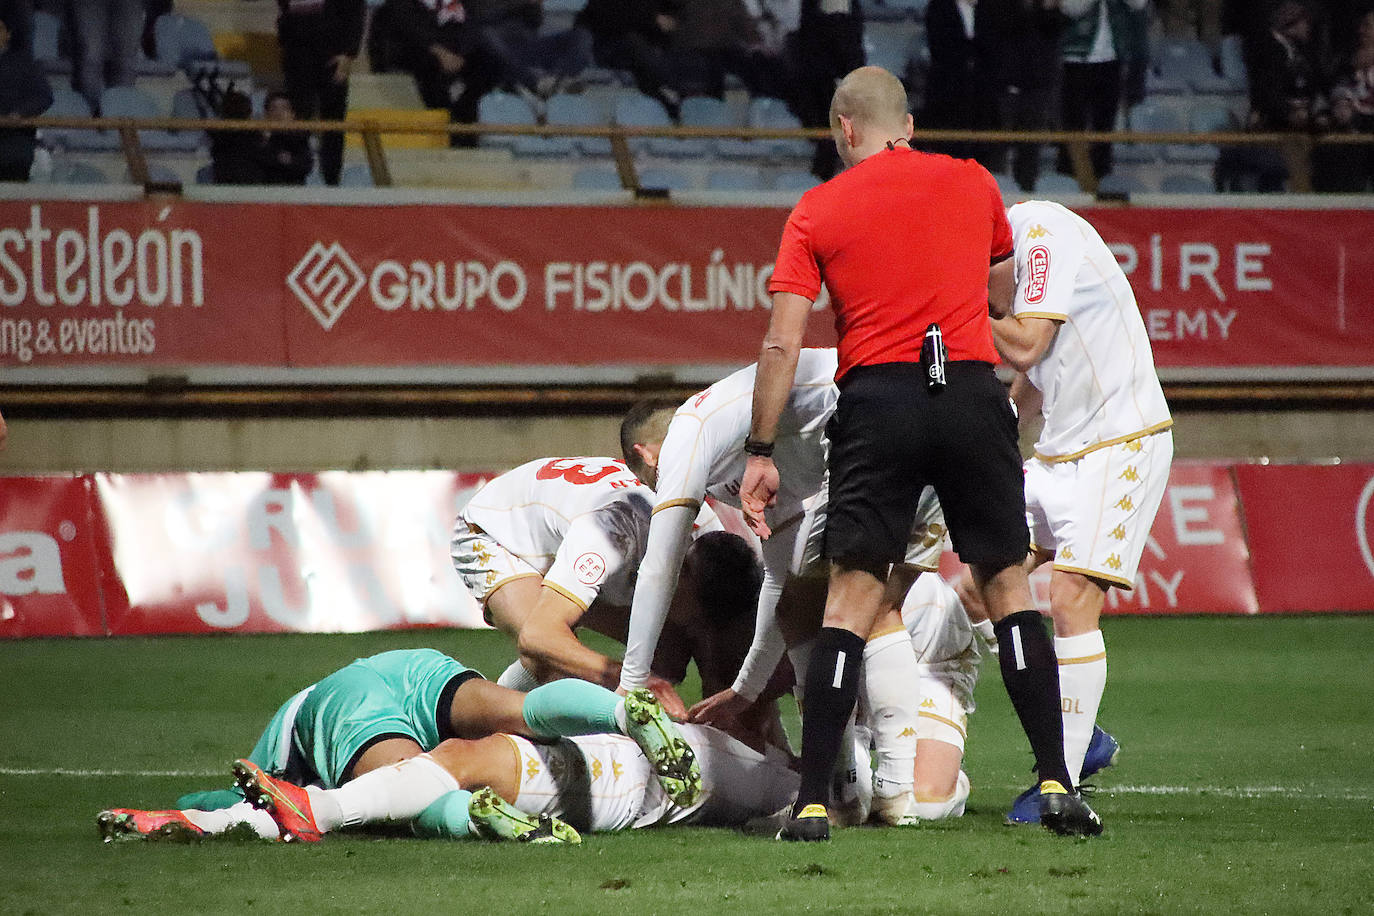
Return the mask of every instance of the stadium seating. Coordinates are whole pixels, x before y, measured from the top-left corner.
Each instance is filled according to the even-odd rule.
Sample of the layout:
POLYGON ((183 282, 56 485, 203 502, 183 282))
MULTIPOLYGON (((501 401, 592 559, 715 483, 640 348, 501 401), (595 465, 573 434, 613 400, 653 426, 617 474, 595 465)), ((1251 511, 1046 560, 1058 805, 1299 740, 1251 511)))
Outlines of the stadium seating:
POLYGON ((766 183, 761 169, 750 166, 735 166, 711 170, 706 177, 705 186, 707 190, 751 192, 766 189, 766 183))
POLYGON ((614 166, 594 165, 580 168, 574 174, 572 178, 572 187, 579 190, 618 191, 623 189, 620 179, 614 166))
POLYGON ((1180 172, 1166 175, 1161 179, 1160 190, 1164 193, 1193 194, 1211 194, 1216 192, 1213 182, 1193 172, 1180 172))
MULTIPOLYGON (((103 116, 111 118, 154 118, 168 114, 158 110, 156 101, 139 87, 111 87, 104 90, 101 97, 101 109, 103 116)), ((141 143, 149 151, 173 150, 190 151, 196 149, 201 140, 193 133, 179 131, 173 132, 162 130, 141 130, 139 134, 141 143)))
MULTIPOLYGON (((628 127, 671 127, 673 122, 663 104, 654 98, 636 92, 617 95, 612 113, 612 119, 615 124, 628 127)), ((630 149, 636 153, 649 151, 653 143, 652 138, 631 138, 629 142, 630 149)))
POLYGON ((158 61, 165 66, 185 72, 190 75, 208 68, 227 76, 245 77, 251 75, 251 69, 240 61, 222 61, 209 29, 200 19, 176 13, 167 13, 158 17, 154 25, 154 37, 158 61))
POLYGON ((639 176, 640 187, 650 189, 663 189, 671 191, 691 190, 694 185, 691 175, 683 169, 664 167, 651 167, 643 170, 639 176))
MULTIPOLYGON (((546 104, 546 123, 567 126, 606 126, 610 120, 604 101, 588 93, 559 93, 550 97, 546 104)), ((561 151, 554 154, 565 155, 573 151, 592 156, 605 156, 611 154, 610 140, 600 137, 549 137, 547 147, 561 151)), ((535 138, 518 138, 516 146, 517 153, 526 153, 527 142, 535 138)))

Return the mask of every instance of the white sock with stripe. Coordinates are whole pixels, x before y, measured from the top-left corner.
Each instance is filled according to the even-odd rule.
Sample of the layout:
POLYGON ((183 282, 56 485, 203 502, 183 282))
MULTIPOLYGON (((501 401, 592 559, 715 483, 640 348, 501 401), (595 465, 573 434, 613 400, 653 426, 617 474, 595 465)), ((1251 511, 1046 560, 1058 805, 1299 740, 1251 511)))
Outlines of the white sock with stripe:
POLYGON ((276 823, 268 812, 257 808, 244 800, 227 808, 212 810, 186 810, 182 813, 195 825, 210 834, 220 834, 242 824, 248 824, 258 836, 267 839, 278 839, 280 831, 276 823))
POLYGON ((911 790, 915 755, 920 673, 909 635, 904 628, 868 640, 865 647, 861 690, 874 738, 875 751, 874 792, 880 796, 895 796, 911 790))
POLYGON ((323 833, 335 828, 388 821, 405 821, 414 818, 444 794, 461 788, 456 779, 427 753, 367 772, 336 789, 329 790, 307 787, 316 823, 323 833))
POLYGON ((1058 663, 1066 766, 1075 786, 1078 782, 1085 754, 1091 739, 1106 682, 1107 668, 1105 645, 1101 630, 1066 638, 1055 637, 1054 644, 1058 663))

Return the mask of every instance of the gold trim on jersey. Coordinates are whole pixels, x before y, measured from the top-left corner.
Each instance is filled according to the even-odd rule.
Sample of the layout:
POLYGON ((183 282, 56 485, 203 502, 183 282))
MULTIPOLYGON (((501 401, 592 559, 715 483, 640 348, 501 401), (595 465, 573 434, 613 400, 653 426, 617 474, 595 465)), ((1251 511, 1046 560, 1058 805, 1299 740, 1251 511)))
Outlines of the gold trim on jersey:
POLYGON ((1030 311, 1020 311, 1014 313, 1014 318, 1033 318, 1057 321, 1062 323, 1068 321, 1068 315, 1061 313, 1030 311))
POLYGON ((584 612, 588 609, 588 605, 579 598, 563 588, 554 583, 550 582, 546 579, 543 583, 543 587, 548 588, 563 596, 580 608, 584 612))
POLYGON ((1124 443, 1159 433, 1171 427, 1173 422, 1171 418, 1142 430, 1099 442, 1078 451, 1066 455, 1048 456, 1037 451, 1033 452, 1036 459, 1049 464, 1062 463, 1075 460, 1100 449, 1124 443))
POLYGON ((1067 665, 1086 664, 1102 660, 1106 658, 1106 651, 1101 652, 1086 656, 1070 658, 1059 658, 1057 663, 1061 666, 1067 665))
POLYGON ((681 507, 689 508, 693 511, 699 511, 701 506, 701 501, 687 498, 679 498, 666 501, 656 506, 651 514, 656 514, 659 512, 670 508, 681 507))
POLYGON ((967 740, 967 734, 965 728, 958 723, 944 716, 922 710, 918 714, 918 716, 934 720, 950 727, 956 731, 967 740))
POLYGON ((901 632, 906 632, 904 625, 895 625, 879 631, 871 632, 867 641, 871 643, 875 640, 894 633, 901 632))
POLYGON ((1059 571, 1081 574, 1088 577, 1102 580, 1118 586, 1125 590, 1133 590, 1133 582, 1120 577, 1089 569, 1068 566, 1055 562, 1052 568, 1059 571))
POLYGON ((517 573, 499 580, 490 587, 484 600, 484 604, 490 601, 492 595, 499 589, 511 582, 520 579, 534 577, 539 578, 540 574, 536 572, 527 572, 525 573, 517 573))

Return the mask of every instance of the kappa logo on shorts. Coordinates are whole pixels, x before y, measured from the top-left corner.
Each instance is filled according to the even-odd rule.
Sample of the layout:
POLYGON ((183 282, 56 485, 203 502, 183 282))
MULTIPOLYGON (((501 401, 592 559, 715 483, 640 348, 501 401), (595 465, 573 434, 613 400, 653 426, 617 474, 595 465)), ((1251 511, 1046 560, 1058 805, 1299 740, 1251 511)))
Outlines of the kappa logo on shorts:
POLYGON ((1036 246, 1030 250, 1027 256, 1028 279, 1026 288, 1025 301, 1029 303, 1037 303, 1043 300, 1046 293, 1050 256, 1049 250, 1043 246, 1036 246))
POLYGON ((574 563, 574 570, 579 582, 588 586, 596 584, 602 580, 606 570, 605 560, 598 554, 594 552, 587 552, 577 557, 574 563))
POLYGON ((317 241, 298 262, 286 279, 288 287, 326 331, 330 330, 364 285, 366 277, 344 248, 336 241, 327 246, 317 241))

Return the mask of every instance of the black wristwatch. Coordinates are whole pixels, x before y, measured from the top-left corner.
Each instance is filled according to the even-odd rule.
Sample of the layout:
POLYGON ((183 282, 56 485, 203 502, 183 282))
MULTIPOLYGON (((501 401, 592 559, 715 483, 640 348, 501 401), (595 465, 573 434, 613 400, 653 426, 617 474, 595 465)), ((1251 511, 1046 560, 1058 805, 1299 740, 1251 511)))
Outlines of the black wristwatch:
POLYGON ((760 457, 772 457, 774 450, 774 442, 763 442, 750 438, 746 438, 744 445, 744 451, 746 455, 760 457))

